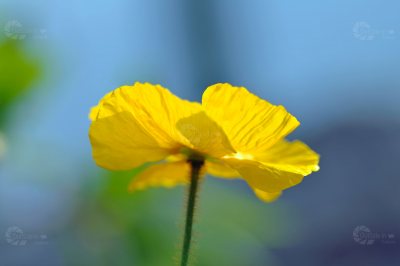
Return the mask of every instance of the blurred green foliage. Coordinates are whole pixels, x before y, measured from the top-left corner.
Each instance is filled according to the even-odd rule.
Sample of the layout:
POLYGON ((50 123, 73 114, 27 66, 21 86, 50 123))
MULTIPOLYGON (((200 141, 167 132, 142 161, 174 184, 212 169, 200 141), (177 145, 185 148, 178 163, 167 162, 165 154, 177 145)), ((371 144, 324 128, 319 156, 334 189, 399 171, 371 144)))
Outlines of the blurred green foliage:
MULTIPOLYGON (((75 228, 66 228, 67 233, 75 232, 70 241, 75 245, 67 245, 67 256, 68 265, 123 265, 158 266, 178 265, 183 234, 186 193, 186 187, 178 187, 173 189, 155 188, 128 194, 127 188, 129 183, 142 168, 130 171, 114 173, 105 172, 103 176, 95 176, 103 184, 94 192, 93 184, 86 187, 85 198, 79 205, 73 224, 75 228)), ((229 181, 238 185, 239 180, 231 181, 206 177, 202 184, 196 212, 194 232, 194 248, 191 256, 195 265, 219 266, 224 265, 236 266, 243 265, 260 265, 260 261, 267 262, 268 256, 268 247, 280 247, 286 245, 288 237, 284 231, 285 224, 282 220, 282 206, 278 209, 272 204, 268 205, 260 201, 250 193, 246 193, 239 187, 232 187, 229 181)))
POLYGON ((29 89, 40 73, 39 62, 30 58, 24 50, 22 41, 8 39, 0 42, 0 126, 4 120, 6 112, 6 108, 21 95, 29 89))

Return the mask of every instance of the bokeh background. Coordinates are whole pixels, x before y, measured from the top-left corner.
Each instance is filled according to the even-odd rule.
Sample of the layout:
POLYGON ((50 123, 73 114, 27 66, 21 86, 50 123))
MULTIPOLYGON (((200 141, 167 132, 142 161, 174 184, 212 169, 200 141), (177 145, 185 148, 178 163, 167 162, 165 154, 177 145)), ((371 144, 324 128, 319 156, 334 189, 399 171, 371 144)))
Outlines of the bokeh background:
POLYGON ((173 265, 178 259, 182 232, 185 188, 154 189, 128 195, 126 186, 138 170, 119 173, 107 172, 96 167, 91 158, 91 149, 88 139, 88 111, 105 93, 121 85, 142 81, 162 84, 180 97, 198 101, 207 86, 219 81, 243 86, 275 104, 282 104, 303 123, 290 138, 300 138, 321 154, 321 171, 308 177, 299 185, 286 191, 278 201, 269 205, 259 201, 243 181, 228 181, 208 177, 202 186, 195 231, 194 261, 199 265, 213 266, 266 265, 352 265, 400 265, 400 74, 400 3, 394 0, 276 1, 263 0, 245 1, 222 0, 187 1, 181 0, 118 1, 0 0, 0 265, 10 266, 33 265, 121 265, 158 266, 173 265), (361 236, 372 232, 367 240, 361 236))

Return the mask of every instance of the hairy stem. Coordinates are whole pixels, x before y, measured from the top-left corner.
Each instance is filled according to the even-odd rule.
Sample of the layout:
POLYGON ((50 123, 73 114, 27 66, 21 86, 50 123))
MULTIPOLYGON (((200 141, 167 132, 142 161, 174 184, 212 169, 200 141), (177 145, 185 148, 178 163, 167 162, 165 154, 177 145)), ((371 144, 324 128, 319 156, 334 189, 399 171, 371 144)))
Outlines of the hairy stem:
POLYGON ((202 167, 205 161, 201 160, 189 160, 188 161, 191 165, 191 175, 190 182, 188 199, 186 217, 183 245, 182 252, 181 266, 187 266, 189 258, 191 241, 192 237, 192 231, 194 214, 196 201, 196 195, 198 188, 200 173, 202 167))

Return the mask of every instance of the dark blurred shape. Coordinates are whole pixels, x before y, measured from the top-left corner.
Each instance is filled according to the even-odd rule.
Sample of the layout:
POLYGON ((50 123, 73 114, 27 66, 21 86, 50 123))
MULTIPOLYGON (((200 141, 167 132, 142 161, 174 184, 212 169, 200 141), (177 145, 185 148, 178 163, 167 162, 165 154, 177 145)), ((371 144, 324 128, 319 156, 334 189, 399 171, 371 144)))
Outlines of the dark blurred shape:
POLYGON ((224 65, 224 61, 223 54, 224 48, 221 42, 220 29, 214 24, 219 15, 214 1, 206 0, 208 1, 192 1, 184 2, 186 33, 188 37, 188 42, 189 48, 192 53, 190 54, 193 65, 193 81, 194 86, 200 93, 208 86, 215 83, 228 80, 228 74, 224 65))

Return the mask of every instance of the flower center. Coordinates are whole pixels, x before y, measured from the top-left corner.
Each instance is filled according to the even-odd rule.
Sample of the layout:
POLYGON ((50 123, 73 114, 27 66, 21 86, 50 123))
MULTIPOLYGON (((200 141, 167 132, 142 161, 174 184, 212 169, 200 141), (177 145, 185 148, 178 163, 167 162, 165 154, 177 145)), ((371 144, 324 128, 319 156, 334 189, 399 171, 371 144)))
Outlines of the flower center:
POLYGON ((207 156, 204 154, 198 152, 189 148, 185 147, 183 147, 182 149, 181 147, 180 154, 181 154, 189 161, 205 161, 205 160, 207 156))

